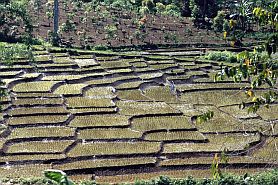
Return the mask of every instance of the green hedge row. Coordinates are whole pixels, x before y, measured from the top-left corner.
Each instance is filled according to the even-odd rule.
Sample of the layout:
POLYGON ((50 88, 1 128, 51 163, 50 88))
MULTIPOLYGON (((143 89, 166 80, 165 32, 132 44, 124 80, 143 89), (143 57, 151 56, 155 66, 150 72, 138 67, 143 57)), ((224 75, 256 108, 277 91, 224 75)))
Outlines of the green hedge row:
POLYGON ((273 170, 268 172, 264 172, 254 175, 250 175, 246 174, 243 176, 228 174, 221 175, 220 178, 215 180, 211 179, 195 179, 191 177, 190 177, 183 179, 171 179, 167 177, 161 177, 158 179, 145 182, 136 182, 136 185, 278 185, 278 170, 273 170))

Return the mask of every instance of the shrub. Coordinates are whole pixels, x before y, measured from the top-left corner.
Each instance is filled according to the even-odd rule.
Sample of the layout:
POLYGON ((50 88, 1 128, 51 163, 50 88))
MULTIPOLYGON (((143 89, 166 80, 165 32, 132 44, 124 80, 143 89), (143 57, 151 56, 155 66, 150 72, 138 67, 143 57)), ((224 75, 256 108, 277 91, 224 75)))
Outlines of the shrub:
POLYGON ((226 61, 232 63, 233 63, 237 62, 237 58, 236 55, 231 52, 227 51, 222 51, 224 52, 219 51, 216 51, 208 53, 205 57, 205 59, 219 61, 226 61))
POLYGON ((178 16, 176 17, 180 16, 180 8, 174 4, 170 4, 166 6, 164 13, 165 15, 176 16, 178 16))
POLYGON ((117 27, 114 25, 108 25, 104 27, 105 32, 106 34, 105 35, 106 39, 112 39, 116 37, 117 35, 117 27))
POLYGON ((96 45, 96 47, 95 45, 93 49, 96 50, 103 51, 108 50, 108 47, 105 45, 96 45))
POLYGON ((32 53, 31 49, 27 46, 23 44, 12 44, 0 43, 0 62, 3 63, 10 65, 15 61, 19 59, 20 58, 26 58, 30 60, 32 60, 32 53))
POLYGON ((161 14, 162 13, 163 13, 166 7, 165 6, 165 5, 159 2, 157 4, 156 2, 156 7, 157 13, 161 14))
POLYGON ((223 26, 225 18, 225 12, 223 11, 219 11, 217 15, 213 20, 213 29, 218 32, 222 32, 223 30, 223 26))

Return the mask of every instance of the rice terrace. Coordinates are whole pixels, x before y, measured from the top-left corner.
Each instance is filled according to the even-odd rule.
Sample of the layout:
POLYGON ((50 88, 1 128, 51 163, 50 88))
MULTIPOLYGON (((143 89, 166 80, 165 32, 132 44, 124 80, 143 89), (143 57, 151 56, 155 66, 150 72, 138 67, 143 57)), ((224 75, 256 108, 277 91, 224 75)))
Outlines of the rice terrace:
MULTIPOLYGON (((161 176, 180 179, 190 176, 197 179, 221 179, 224 172, 238 175, 263 173, 278 168, 278 131, 277 76, 278 68, 276 48, 278 44, 278 2, 270 0, 263 1, 253 0, 206 0, 179 0, 175 1, 131 0, 83 0, 0 0, 0 182, 13 183, 12 179, 42 178, 45 170, 60 170, 66 173, 68 178, 74 181, 92 181, 98 184, 134 183, 138 181, 155 179, 161 176)), ((277 177, 269 184, 278 184, 277 177)))

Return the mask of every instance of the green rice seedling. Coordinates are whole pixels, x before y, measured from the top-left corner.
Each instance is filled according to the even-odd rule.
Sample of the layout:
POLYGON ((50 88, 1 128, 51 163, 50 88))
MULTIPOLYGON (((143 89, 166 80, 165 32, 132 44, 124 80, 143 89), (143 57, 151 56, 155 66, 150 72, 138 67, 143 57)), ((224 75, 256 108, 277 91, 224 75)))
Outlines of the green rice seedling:
POLYGON ((188 67, 186 66, 193 67, 195 64, 195 62, 178 62, 180 61, 177 62, 178 66, 180 66, 184 68, 188 67))
MULTIPOLYGON (((182 158, 168 159, 164 160, 159 163, 159 166, 178 166, 197 165, 211 165, 212 163, 213 158, 211 157, 192 157, 188 158, 182 158)), ((260 160, 258 160, 250 156, 228 156, 228 159, 227 164, 255 164, 253 163, 261 164, 265 163, 264 161, 260 160)))
POLYGON ((224 113, 220 111, 216 108, 212 106, 197 106, 196 109, 203 113, 206 113, 207 111, 211 111, 214 113, 213 117, 209 120, 205 122, 196 122, 195 124, 199 131, 204 132, 222 132, 241 131, 242 129, 242 123, 237 119, 232 117, 228 114, 224 113))
POLYGON ((145 83, 142 81, 134 81, 136 82, 131 82, 123 83, 119 85, 116 86, 116 89, 119 90, 134 89, 138 89, 142 83, 145 83))
POLYGON ((2 138, 0 140, 0 148, 2 149, 6 142, 6 139, 2 138))
POLYGON ((276 130, 277 126, 275 123, 273 123, 266 121, 259 119, 261 118, 255 118, 257 119, 252 119, 242 120, 242 125, 239 125, 239 130, 247 132, 259 132, 263 134, 264 135, 269 136, 276 135, 278 134, 278 130, 276 130))
POLYGON ((9 146, 6 152, 7 154, 11 154, 30 153, 28 154, 35 153, 50 153, 48 154, 55 153, 62 153, 68 146, 74 142, 75 141, 67 140, 53 141, 47 140, 49 141, 38 141, 26 142, 16 143, 9 146))
POLYGON ((55 57, 62 57, 60 58, 64 57, 67 57, 68 55, 69 54, 64 52, 64 53, 59 52, 57 53, 54 52, 50 54, 53 55, 55 57))
POLYGON ((136 115, 155 114, 163 114, 180 113, 169 106, 169 105, 164 102, 142 102, 124 101, 119 101, 115 104, 120 108, 119 113, 125 115, 136 115))
POLYGON ((0 77, 3 78, 12 78, 13 76, 13 78, 18 75, 22 73, 22 71, 10 71, 6 72, 2 71, 0 73, 0 77))
POLYGON ((41 177, 44 170, 51 169, 51 164, 30 164, 28 165, 20 165, 4 166, 0 167, 0 170, 1 178, 9 177, 10 178, 24 178, 41 177))
POLYGON ((233 116, 234 117, 238 118, 239 119, 258 118, 257 117, 259 116, 255 113, 248 113, 248 111, 247 110, 243 110, 237 105, 234 105, 230 106, 220 107, 219 109, 224 112, 233 116))
POLYGON ((207 73, 203 71, 190 71, 186 72, 187 75, 192 76, 202 76, 207 75, 207 73))
POLYGON ((115 107, 94 107, 90 108, 76 108, 68 109, 68 111, 72 114, 90 113, 97 113, 101 114, 108 113, 117 113, 117 108, 115 107))
POLYGON ((34 56, 34 60, 37 62, 50 61, 51 58, 50 55, 44 54, 46 55, 36 55, 34 56))
POLYGON ((76 59, 82 59, 80 60, 87 59, 93 59, 93 55, 91 54, 92 55, 86 54, 84 55, 70 56, 71 58, 76 59))
POLYGON ((80 182, 78 181, 86 182, 86 181, 90 183, 91 181, 92 183, 93 174, 73 174, 71 175, 72 174, 68 175, 69 179, 73 180, 75 182, 80 182))
POLYGON ((145 56, 143 57, 147 60, 171 60, 172 58, 168 56, 162 55, 147 55, 149 56, 145 56))
POLYGON ((22 105, 61 105, 63 103, 63 99, 61 98, 19 98, 21 99, 16 99, 13 101, 13 105, 17 105, 15 106, 22 105))
POLYGON ((85 97, 69 97, 71 98, 67 98, 66 101, 67 107, 72 108, 80 108, 97 107, 115 107, 115 106, 114 102, 110 99, 106 98, 100 98, 96 99, 85 97))
POLYGON ((80 116, 75 116, 75 118, 70 122, 69 126, 72 127, 76 127, 80 128, 85 127, 102 127, 121 126, 125 126, 129 125, 128 117, 129 119, 129 117, 116 114, 110 114, 108 115, 98 115, 80 116))
POLYGON ((273 121, 278 119, 278 115, 273 113, 277 112, 276 113, 278 112, 278 105, 276 104, 272 104, 274 105, 269 105, 269 107, 265 107, 261 108, 257 111, 257 114, 265 120, 271 121, 271 120, 273 121))
POLYGON ((124 58, 120 60, 127 63, 132 63, 130 64, 134 63, 139 62, 144 62, 144 61, 143 57, 142 59, 141 56, 138 56, 138 57, 134 58, 125 58, 127 59, 124 58), (139 57, 140 57, 141 58, 137 58, 139 57))
POLYGON ((167 141, 174 141, 178 140, 183 141, 204 141, 206 140, 205 136, 199 132, 195 131, 159 131, 161 132, 150 133, 146 135, 144 139, 150 141, 162 141, 160 140, 167 141))
POLYGON ((194 66, 195 63, 193 62, 196 61, 196 58, 186 57, 181 57, 179 56, 178 58, 178 56, 174 58, 177 62, 192 62, 194 66))
POLYGON ((147 67, 149 66, 145 63, 147 62, 142 62, 144 61, 140 62, 134 62, 130 63, 133 67, 138 68, 142 68, 147 67))
POLYGON ((62 96, 58 95, 51 93, 15 93, 15 96, 18 98, 59 98, 62 96))
POLYGON ((189 91, 194 90, 208 90, 225 89, 237 89, 239 90, 243 88, 248 87, 249 84, 245 83, 210 83, 206 84, 204 83, 202 84, 180 84, 176 85, 177 90, 181 92, 189 91))
MULTIPOLYGON (((229 82, 234 82, 234 79, 232 78, 225 78, 224 80, 218 81, 215 82, 214 78, 217 73, 217 71, 212 71, 206 74, 209 75, 205 78, 201 78, 193 79, 193 82, 197 82, 201 83, 212 82, 218 83, 229 82)), ((241 81, 246 83, 247 81, 245 80, 241 81)))
POLYGON ((76 146, 70 151, 66 154, 70 157, 86 156, 101 155, 118 155, 139 154, 150 154, 157 153, 160 149, 160 142, 97 142, 93 143, 80 143, 76 146))
POLYGON ((150 66, 149 64, 150 68, 158 70, 163 70, 168 68, 177 67, 177 65, 175 64, 150 64, 150 66))
POLYGON ((207 104, 219 106, 233 105, 238 104, 238 105, 242 103, 242 101, 247 102, 248 100, 244 92, 239 90, 240 91, 234 90, 222 90, 220 91, 212 91, 192 92, 187 92, 183 94, 181 94, 180 99, 182 101, 187 104, 204 104, 209 105, 207 104))
POLYGON ((145 63, 148 63, 149 65, 160 64, 174 64, 176 63, 172 60, 150 60, 145 63))
POLYGON ((181 75, 185 73, 185 70, 183 69, 169 69, 171 70, 167 70, 165 73, 165 74, 172 75, 177 75, 177 74, 181 75))
POLYGON ((49 64, 38 64, 37 67, 40 68, 46 68, 47 71, 48 69, 49 68, 59 68, 70 69, 76 67, 77 67, 76 64, 69 63, 65 64, 57 63, 53 63, 49 64))
POLYGON ((102 57, 97 57, 95 58, 99 61, 111 61, 120 59, 120 56, 104 56, 102 57))
POLYGON ((156 73, 158 70, 152 68, 146 67, 142 68, 138 68, 134 69, 134 72, 139 73, 149 73, 147 74, 152 73, 156 73))
POLYGON ((132 66, 127 62, 121 61, 121 60, 119 61, 107 61, 98 63, 102 66, 100 67, 102 67, 106 69, 111 69, 124 68, 128 68, 132 66))
POLYGON ((10 66, 0 66, 0 69, 7 69, 13 71, 11 70, 21 69, 19 70, 27 69, 25 70, 30 69, 31 69, 34 67, 30 65, 10 65, 12 66, 8 65, 10 66))
POLYGON ((136 130, 144 132, 144 131, 159 130, 164 129, 168 130, 175 129, 192 129, 196 128, 190 123, 189 117, 181 116, 158 116, 154 117, 150 117, 134 118, 132 121, 131 126, 132 130, 136 130))
POLYGON ((82 169, 94 168, 93 169, 108 167, 123 167, 127 166, 138 165, 155 164, 156 160, 156 158, 151 157, 147 158, 143 157, 141 158, 125 158, 109 159, 89 160, 85 160, 67 163, 66 163, 59 165, 54 165, 53 168, 56 169, 65 170, 82 169))
POLYGON ((7 119, 6 123, 9 125, 18 125, 35 124, 60 124, 65 122, 68 118, 68 116, 64 115, 46 115, 42 116, 34 116, 18 117, 14 117, 7 119))
POLYGON ((92 129, 80 130, 78 134, 78 138, 81 139, 126 139, 139 138, 142 136, 142 132, 132 130, 128 128, 123 128, 125 129, 120 128, 116 128, 114 129, 92 129))
POLYGON ((12 90, 15 92, 26 92, 24 93, 31 92, 39 93, 46 92, 50 92, 52 87, 56 84, 57 84, 57 82, 49 81, 38 81, 36 82, 31 82, 21 83, 14 86, 12 90))
POLYGON ((29 138, 48 137, 70 137, 74 136, 75 132, 75 129, 66 127, 25 127, 23 128, 17 128, 13 129, 11 133, 8 137, 8 139, 29 138))
POLYGON ((224 134, 206 134, 205 137, 207 137, 209 141, 208 143, 182 143, 164 144, 164 149, 163 153, 166 154, 178 153, 205 152, 220 152, 224 150, 225 149, 230 152, 235 152, 247 149, 250 145, 251 143, 260 141, 260 136, 257 132, 257 134, 250 134, 246 136, 242 133, 228 133, 224 134))
POLYGON ((175 76, 169 76, 165 78, 169 81, 171 81, 180 80, 185 81, 189 80, 191 76, 187 75, 179 75, 175 76))
POLYGON ((87 81, 86 84, 95 85, 101 84, 100 85, 115 83, 113 82, 124 80, 134 80, 138 79, 139 81, 139 78, 135 76, 124 76, 120 77, 112 78, 107 78, 95 80, 87 81))
POLYGON ((104 71, 104 69, 100 66, 97 65, 97 66, 84 67, 76 69, 75 68, 75 72, 86 73, 92 73, 97 72, 97 75, 94 76, 96 76, 107 75, 108 73, 104 71))
POLYGON ((94 87, 89 89, 85 91, 84 95, 86 96, 84 97, 97 98, 109 98, 111 99, 116 97, 116 95, 114 93, 115 89, 111 86, 106 86, 108 87, 94 87))
MULTIPOLYGON (((87 76, 86 77, 90 78, 89 77, 91 78, 102 77, 104 77, 105 75, 109 75, 107 74, 109 73, 105 72, 101 71, 103 72, 91 72, 88 74, 83 74, 87 76)), ((88 68, 81 68, 80 71, 82 71, 84 69, 90 69, 90 67, 88 68)))
POLYGON ((149 80, 154 78, 158 78, 163 76, 163 73, 149 73, 145 74, 142 74, 138 76, 143 80, 149 80))
POLYGON ((184 63, 181 64, 180 62, 179 65, 183 68, 187 70, 200 70, 200 68, 212 68, 212 65, 210 64, 195 64, 194 66, 188 65, 181 65, 184 63))
POLYGON ((278 138, 276 137, 269 137, 261 148, 258 149, 253 152, 252 157, 254 157, 255 160, 261 160, 270 163, 274 164, 272 163, 278 164, 278 160, 277 162, 278 156, 277 148, 278 142, 278 138))
POLYGON ((68 114, 68 111, 64 108, 66 107, 61 106, 59 107, 33 107, 17 108, 13 109, 7 113, 11 116, 26 115, 46 114, 68 114))
POLYGON ((74 73, 78 71, 77 69, 69 68, 63 68, 65 69, 61 68, 52 68, 54 69, 50 68, 46 68, 48 69, 39 69, 38 71, 42 73, 53 73, 57 74, 62 73, 74 73))
POLYGON ((74 61, 68 57, 55 57, 52 59, 54 63, 61 63, 59 64, 66 63, 73 63, 74 61))
MULTIPOLYGON (((96 66, 100 65, 96 62, 96 60, 92 58, 89 58, 85 59, 75 59, 74 62, 77 63, 78 66, 81 67, 92 66, 96 66)), ((80 55, 79 57, 81 57, 80 55)))
POLYGON ((134 72, 132 71, 134 70, 127 68, 123 69, 110 69, 106 71, 110 74, 121 74, 134 72))
POLYGON ((74 95, 72 94, 77 95, 82 94, 82 91, 84 87, 89 86, 86 84, 66 84, 59 86, 54 92, 55 94, 70 95, 74 95))
POLYGON ((26 161, 31 161, 48 160, 61 160, 66 158, 66 155, 64 154, 31 154, 33 155, 27 154, 23 155, 19 154, 15 155, 11 155, 3 156, 0 157, 0 162, 9 162, 26 161))
POLYGON ((154 86, 149 88, 144 91, 144 95, 151 99, 151 100, 158 101, 162 101, 168 103, 177 103, 178 101, 177 96, 174 94, 177 92, 171 92, 170 87, 168 86, 162 86, 164 87, 158 86, 154 86))
POLYGON ((143 94, 142 93, 140 90, 126 90, 122 91, 117 91, 116 93, 118 98, 122 100, 126 100, 141 101, 151 101, 150 99, 143 94))
POLYGON ((20 78, 27 79, 28 79, 28 80, 37 78, 42 74, 40 73, 26 73, 22 75, 21 74, 20 78))

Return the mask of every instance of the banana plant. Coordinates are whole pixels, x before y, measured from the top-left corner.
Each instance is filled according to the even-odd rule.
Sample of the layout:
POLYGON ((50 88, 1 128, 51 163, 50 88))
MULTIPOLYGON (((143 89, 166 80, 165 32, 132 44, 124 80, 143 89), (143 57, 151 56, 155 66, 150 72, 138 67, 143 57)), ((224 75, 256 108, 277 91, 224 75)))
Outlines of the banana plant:
POLYGON ((60 185, 75 185, 74 182, 69 179, 66 173, 60 170, 49 169, 44 171, 44 176, 49 179, 54 181, 60 185))
POLYGON ((230 18, 234 20, 237 20, 238 23, 240 23, 240 26, 243 31, 246 31, 247 24, 248 22, 252 17, 252 7, 253 9, 254 2, 250 0, 240 0, 239 2, 234 4, 236 12, 234 14, 230 15, 230 18))

